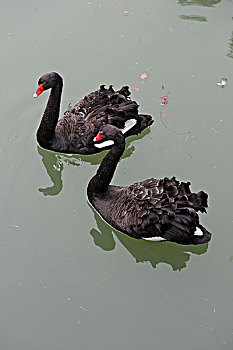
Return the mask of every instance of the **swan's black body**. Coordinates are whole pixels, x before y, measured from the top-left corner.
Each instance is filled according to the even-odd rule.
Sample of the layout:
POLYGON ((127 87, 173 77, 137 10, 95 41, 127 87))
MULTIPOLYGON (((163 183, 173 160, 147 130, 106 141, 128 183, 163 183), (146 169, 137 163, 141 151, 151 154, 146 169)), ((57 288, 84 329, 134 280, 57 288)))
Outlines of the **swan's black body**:
POLYGON ((192 193, 189 188, 190 183, 178 182, 174 177, 171 179, 166 178, 158 180, 153 178, 125 187, 109 185, 112 178, 118 162, 125 148, 125 141, 121 132, 115 127, 109 125, 102 128, 102 138, 109 138, 114 140, 114 145, 102 162, 95 176, 90 180, 87 191, 89 200, 94 207, 108 223, 118 230, 128 235, 138 239, 142 238, 152 240, 165 240, 175 242, 181 244, 199 244, 208 242, 211 238, 211 234, 202 226, 199 223, 199 217, 197 212, 204 212, 207 205, 207 199, 208 195, 204 192, 192 193), (197 228, 202 232, 202 235, 195 235, 197 228))
POLYGON ((63 153, 92 154, 100 152, 103 149, 94 147, 93 139, 99 129, 105 124, 112 124, 119 128, 123 128, 126 121, 134 118, 137 122, 130 130, 126 132, 125 137, 139 133, 145 128, 153 123, 152 117, 148 115, 138 115, 138 105, 128 97, 130 93, 127 86, 122 87, 122 89, 115 92, 111 86, 107 89, 102 85, 99 90, 91 93, 85 97, 73 107, 71 107, 67 110, 62 118, 58 122, 63 82, 61 76, 54 72, 43 75, 39 80, 38 84, 43 86, 42 91, 51 88, 50 96, 42 119, 37 134, 37 139, 39 144, 44 148, 63 153))

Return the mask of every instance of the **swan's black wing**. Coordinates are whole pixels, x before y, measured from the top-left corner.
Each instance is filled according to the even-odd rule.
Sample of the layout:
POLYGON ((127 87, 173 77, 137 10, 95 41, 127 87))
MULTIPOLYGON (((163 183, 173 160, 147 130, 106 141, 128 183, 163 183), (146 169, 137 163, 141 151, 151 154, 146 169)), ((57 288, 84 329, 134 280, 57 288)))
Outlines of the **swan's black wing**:
POLYGON ((106 117, 102 120, 119 128, 123 128, 126 120, 131 119, 140 119, 138 112, 138 107, 137 103, 129 98, 130 92, 128 86, 121 87, 121 90, 115 92, 111 85, 107 90, 103 84, 98 91, 93 92, 86 96, 79 102, 74 106, 74 111, 84 113, 86 122, 91 122, 102 117, 106 117))
POLYGON ((107 89, 102 85, 99 90, 91 93, 85 97, 73 107, 70 107, 59 121, 56 128, 56 132, 57 138, 64 137, 70 146, 70 152, 88 154, 100 151, 93 145, 93 140, 101 126, 107 123, 111 124, 123 130, 126 120, 134 119, 138 122, 129 132, 125 134, 126 137, 133 134, 138 134, 146 127, 153 123, 152 117, 148 115, 138 115, 138 104, 129 98, 130 92, 127 86, 122 87, 119 91, 114 91, 113 87, 111 86, 107 89))
POLYGON ((115 202, 115 209, 118 213, 113 213, 114 217, 111 223, 114 227, 114 220, 118 229, 136 238, 142 238, 147 239, 160 237, 166 240, 172 241, 183 244, 190 244, 203 243, 200 236, 193 236, 198 226, 203 233, 208 232, 199 223, 198 211, 202 212, 206 211, 208 195, 202 191, 192 194, 189 188, 190 183, 179 182, 174 178, 170 179, 166 178, 158 180, 152 178, 132 185, 124 188, 119 189, 119 196, 115 202))

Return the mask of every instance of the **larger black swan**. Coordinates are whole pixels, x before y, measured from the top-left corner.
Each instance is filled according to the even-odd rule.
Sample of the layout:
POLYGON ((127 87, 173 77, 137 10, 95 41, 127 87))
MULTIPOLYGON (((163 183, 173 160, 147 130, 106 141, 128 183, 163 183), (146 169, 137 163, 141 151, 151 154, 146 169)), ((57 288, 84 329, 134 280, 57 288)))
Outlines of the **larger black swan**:
POLYGON ((148 115, 138 115, 138 104, 129 98, 130 93, 127 86, 122 87, 119 91, 115 91, 111 85, 107 90, 103 84, 100 89, 86 96, 73 107, 69 107, 62 118, 58 122, 63 82, 62 76, 55 72, 42 75, 38 82, 38 87, 33 97, 38 97, 42 92, 51 88, 51 92, 44 114, 37 132, 37 139, 39 144, 44 148, 55 151, 64 153, 91 154, 98 153, 104 148, 111 146, 113 142, 112 140, 95 146, 93 139, 99 129, 105 124, 111 124, 121 129, 125 137, 137 134, 153 123, 152 117, 148 115))
POLYGON ((211 238, 211 233, 206 230, 199 222, 199 217, 198 213, 206 211, 208 195, 204 192, 192 193, 189 188, 190 182, 179 182, 174 177, 170 179, 166 177, 159 180, 153 178, 124 187, 109 185, 113 176, 118 162, 124 151, 125 145, 125 140, 121 131, 116 127, 109 125, 105 125, 97 135, 94 140, 96 143, 100 140, 114 140, 114 144, 111 149, 102 161, 96 174, 89 182, 87 190, 88 197, 90 202, 103 218, 107 222, 116 229, 128 235, 137 239, 143 239, 153 241, 169 241, 181 244, 200 244, 208 242, 211 238))

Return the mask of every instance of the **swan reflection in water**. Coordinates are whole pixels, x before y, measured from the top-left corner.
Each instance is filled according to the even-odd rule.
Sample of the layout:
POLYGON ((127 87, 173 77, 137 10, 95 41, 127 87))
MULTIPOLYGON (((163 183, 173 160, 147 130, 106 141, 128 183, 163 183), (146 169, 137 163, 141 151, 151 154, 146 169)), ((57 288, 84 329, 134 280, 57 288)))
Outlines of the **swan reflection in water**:
MULTIPOLYGON (((90 163, 92 165, 96 165, 100 164, 102 160, 108 151, 103 151, 99 153, 92 155, 71 155, 54 152, 43 148, 39 146, 37 146, 38 153, 42 158, 43 165, 45 166, 48 175, 52 181, 53 185, 45 188, 39 188, 39 192, 43 193, 46 196, 56 196, 61 192, 63 187, 62 174, 65 165, 80 166, 84 162, 90 163)), ((135 136, 131 136, 126 139, 126 149, 121 159, 128 158, 134 153, 135 147, 130 145, 134 140, 138 140, 149 134, 151 128, 147 127, 139 135, 135 136)))
POLYGON ((98 213, 88 201, 88 206, 92 209, 98 230, 93 228, 90 233, 93 238, 95 245, 106 251, 110 251, 115 249, 116 242, 115 242, 112 231, 121 243, 135 259, 137 263, 149 262, 154 269, 160 263, 164 263, 170 265, 174 271, 180 270, 187 267, 187 262, 190 260, 191 254, 202 255, 208 250, 208 243, 197 245, 179 245, 175 243, 167 242, 150 242, 143 240, 138 240, 130 237, 116 230, 104 221, 98 213))

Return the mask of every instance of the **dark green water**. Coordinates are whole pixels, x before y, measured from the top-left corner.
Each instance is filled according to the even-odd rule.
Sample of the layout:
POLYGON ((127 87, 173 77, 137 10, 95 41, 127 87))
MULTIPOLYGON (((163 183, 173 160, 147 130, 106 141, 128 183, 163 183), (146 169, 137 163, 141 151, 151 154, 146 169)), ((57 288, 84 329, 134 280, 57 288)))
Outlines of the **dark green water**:
POLYGON ((137 0, 95 1, 2 1, 0 6, 1 46, 0 119, 1 200, 0 205, 1 228, 0 238, 0 348, 4 350, 122 349, 195 350, 233 350, 233 278, 232 152, 233 40, 233 1, 190 0, 170 1, 137 0), (127 83, 140 106, 141 111, 153 115, 156 123, 139 138, 131 138, 114 178, 114 184, 125 185, 151 177, 175 176, 182 181, 191 181, 193 191, 204 190, 210 195, 208 215, 202 215, 201 221, 214 235, 209 245, 185 247, 169 243, 159 244, 136 241, 113 230, 94 212, 87 202, 86 187, 105 153, 87 157, 61 155, 44 150, 37 145, 35 134, 48 97, 46 93, 36 100, 32 98, 39 76, 48 71, 57 71, 65 78, 61 112, 101 84, 113 84, 116 89, 127 83), (159 117, 161 96, 169 92, 169 101, 163 121, 174 131, 185 134, 179 136, 165 128, 159 117), (225 89, 215 84, 223 77, 228 79, 225 89), (139 78, 142 73, 148 74, 145 80, 139 78), (187 131, 192 132, 185 143, 187 131))

